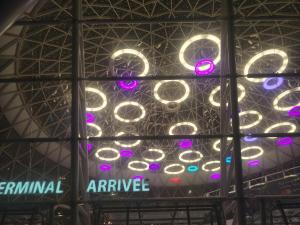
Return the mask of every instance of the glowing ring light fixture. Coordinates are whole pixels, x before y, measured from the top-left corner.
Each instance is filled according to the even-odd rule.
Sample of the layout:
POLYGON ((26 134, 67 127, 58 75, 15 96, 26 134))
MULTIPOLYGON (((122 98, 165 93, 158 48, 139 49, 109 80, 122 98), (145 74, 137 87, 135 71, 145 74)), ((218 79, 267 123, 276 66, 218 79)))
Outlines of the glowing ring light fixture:
POLYGON ((131 101, 125 101, 127 102, 123 102, 116 106, 114 110, 114 115, 116 119, 122 122, 129 123, 133 122, 137 122, 144 118, 146 113, 146 112, 143 106, 137 102, 131 101), (141 111, 141 115, 138 117, 134 119, 125 119, 121 117, 118 114, 119 109, 126 106, 133 106, 138 107, 141 111))
MULTIPOLYGON (((213 144, 213 148, 214 150, 219 152, 220 151, 220 147, 219 146, 221 142, 220 138, 219 140, 216 140, 213 144)), ((227 140, 227 141, 231 141, 232 139, 232 137, 228 137, 227 140)))
POLYGON ((244 160, 254 159, 257 158, 262 155, 263 155, 264 151, 261 147, 257 146, 248 146, 250 147, 246 147, 241 149, 241 153, 252 150, 256 150, 259 151, 255 154, 250 156, 242 156, 240 157, 244 160))
POLYGON ((195 72, 197 76, 202 76, 209 75, 214 71, 215 67, 215 66, 212 60, 210 59, 202 59, 198 61, 195 66, 195 72), (206 66, 204 65, 206 65, 210 66, 206 69, 204 69, 202 68, 206 66))
MULTIPOLYGON (((218 92, 220 91, 221 87, 222 86, 218 86, 214 89, 213 89, 209 97, 209 100, 210 102, 213 106, 220 107, 221 104, 220 103, 215 101, 214 99, 214 95, 218 92)), ((239 102, 245 97, 246 93, 244 86, 240 84, 238 84, 238 88, 240 91, 240 95, 238 97, 238 102, 239 102)), ((228 104, 229 103, 225 104, 228 105, 228 104)))
POLYGON ((148 149, 149 152, 155 152, 161 155, 160 157, 156 158, 149 158, 143 157, 145 161, 152 162, 157 162, 163 160, 165 157, 165 152, 164 154, 163 150, 159 149, 148 149))
POLYGON ((283 84, 284 80, 282 77, 272 77, 268 78, 264 81, 263 86, 266 90, 272 90, 277 88, 283 84), (269 82, 273 80, 276 79, 276 83, 272 84, 268 84, 271 83, 269 82))
POLYGON ((147 162, 141 161, 132 161, 128 163, 128 167, 130 170, 137 171, 145 171, 149 169, 149 164, 147 162), (135 164, 139 164, 145 166, 143 167, 136 167, 132 166, 135 164))
POLYGON ((215 167, 211 169, 207 169, 207 166, 210 165, 214 164, 218 164, 220 165, 220 161, 216 160, 214 161, 209 161, 202 165, 202 170, 206 171, 207 172, 212 172, 220 170, 220 166, 216 167, 215 167))
POLYGON ((203 157, 202 153, 201 153, 198 151, 190 150, 186 150, 188 151, 181 152, 179 155, 179 160, 185 163, 192 163, 200 161, 203 157), (183 156, 187 154, 196 154, 198 155, 197 158, 193 159, 184 159, 183 156))
MULTIPOLYGON (((141 140, 136 140, 134 143, 130 144, 126 144, 122 143, 119 141, 114 141, 115 144, 122 147, 127 148, 134 147, 140 144, 141 142, 141 140)), ((117 137, 121 136, 125 134, 125 132, 120 132, 115 135, 117 137)))
POLYGON ((96 157, 101 160, 106 161, 114 161, 120 158, 120 154, 118 150, 113 148, 107 147, 103 147, 105 148, 101 148, 96 151, 95 156, 96 157), (101 151, 102 152, 111 152, 115 153, 116 156, 114 157, 106 157, 100 156, 101 151))
POLYGON ((198 130, 196 125, 190 122, 181 122, 179 123, 178 123, 170 127, 169 131, 169 135, 174 135, 173 131, 178 127, 183 126, 189 126, 193 128, 193 132, 189 135, 193 135, 196 134, 197 130, 198 130))
MULTIPOLYGON (((190 70, 194 71, 195 67, 196 66, 188 64, 185 59, 184 54, 186 50, 193 42, 205 39, 212 41, 217 44, 218 48, 218 53, 217 57, 213 60, 214 65, 218 64, 221 58, 221 50, 220 52, 221 46, 221 42, 219 38, 213 35, 209 34, 201 34, 194 36, 187 40, 182 46, 179 53, 179 59, 182 65, 186 68, 190 70)), ((206 69, 206 65, 205 67, 204 71, 206 69)))
MULTIPOLYGON (((286 133, 291 133, 295 132, 297 128, 296 129, 296 125, 290 122, 280 122, 282 123, 277 123, 272 125, 265 130, 264 133, 271 133, 269 132, 276 128, 284 126, 290 127, 290 130, 286 133)), ((270 139, 274 139, 277 137, 267 137, 270 139)))
POLYGON ((175 103, 180 103, 187 99, 189 95, 190 91, 190 89, 188 85, 185 81, 181 80, 165 80, 157 83, 154 88, 154 95, 155 99, 164 104, 175 103), (158 95, 158 91, 161 86, 166 83, 170 83, 168 82, 174 82, 182 84, 185 89, 185 91, 184 95, 180 98, 176 100, 167 100, 163 99, 158 95))
POLYGON ((169 165, 164 168, 164 172, 167 174, 175 175, 176 174, 180 174, 184 172, 185 170, 185 166, 184 166, 180 164, 171 164, 169 165), (175 171, 170 171, 169 169, 174 167, 179 167, 179 170, 175 171))
POLYGON ((245 125, 240 125, 240 129, 243 130, 251 128, 257 125, 262 121, 263 117, 259 112, 253 110, 249 110, 249 111, 240 112, 239 115, 240 117, 246 115, 255 115, 257 116, 257 120, 252 123, 245 125))
MULTIPOLYGON (((277 73, 281 73, 286 69, 288 62, 288 57, 286 53, 278 49, 270 49, 259 53, 250 59, 246 64, 244 68, 244 75, 245 75, 249 74, 249 72, 251 65, 259 59, 266 55, 271 55, 276 54, 282 57, 283 62, 279 69, 275 72, 277 73)), ((263 82, 268 78, 245 78, 252 82, 257 82, 255 83, 263 82)))
POLYGON ((146 57, 140 52, 136 50, 132 49, 122 49, 117 51, 110 57, 113 59, 117 58, 118 57, 123 54, 130 54, 134 55, 138 57, 143 61, 144 65, 144 70, 141 74, 137 75, 142 77, 145 76, 146 76, 149 71, 149 63, 146 57))
POLYGON ((90 87, 86 87, 85 90, 85 91, 90 92, 92 92, 98 95, 102 98, 103 101, 102 105, 101 105, 97 107, 86 107, 86 111, 99 111, 106 107, 107 103, 107 99, 104 93, 103 93, 99 90, 95 88, 90 87))
MULTIPOLYGON (((97 125, 93 123, 87 123, 86 125, 96 129, 98 132, 98 134, 92 137, 100 137, 102 134, 102 129, 97 125)), ((90 136, 87 136, 88 139, 90 136)))
POLYGON ((275 110, 282 111, 288 111, 292 109, 294 107, 300 105, 300 102, 295 105, 291 106, 285 106, 283 107, 278 105, 279 101, 283 98, 291 93, 295 92, 300 91, 300 87, 298 87, 285 91, 277 96, 274 100, 273 102, 273 106, 275 110))

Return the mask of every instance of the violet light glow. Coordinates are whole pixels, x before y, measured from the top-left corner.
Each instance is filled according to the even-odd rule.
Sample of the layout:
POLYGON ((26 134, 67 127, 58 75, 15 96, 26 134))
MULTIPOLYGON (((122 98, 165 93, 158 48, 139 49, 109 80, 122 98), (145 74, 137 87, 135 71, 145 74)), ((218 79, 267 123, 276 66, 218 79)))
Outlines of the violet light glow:
POLYGON ((136 175, 131 178, 134 180, 143 180, 144 178, 144 176, 140 175, 136 175))
POLYGON ((213 60, 206 58, 207 59, 202 59, 197 62, 195 66, 195 71, 196 75, 200 76, 209 75, 214 71, 215 67, 213 60), (206 69, 202 70, 201 67, 206 66, 208 65, 209 67, 206 69))
POLYGON ((210 176, 211 179, 214 180, 219 180, 221 178, 221 174, 219 173, 212 173, 210 176))
POLYGON ((119 81, 117 82, 120 88, 122 88, 124 90, 130 90, 135 89, 138 85, 139 84, 137 80, 128 81, 124 80, 119 81))
MULTIPOLYGON (((91 152, 92 148, 92 144, 91 143, 87 143, 86 146, 86 150, 89 154, 91 152)), ((82 149, 82 144, 80 144, 80 149, 82 149)))
POLYGON ((124 158, 132 158, 134 156, 134 152, 132 150, 128 149, 123 149, 121 150, 120 151, 120 156, 124 158))
POLYGON ((277 88, 283 84, 284 79, 282 77, 276 78, 278 77, 272 77, 268 78, 264 81, 263 86, 266 90, 272 90, 277 88), (272 84, 269 84, 270 81, 276 79, 276 83, 272 84))
POLYGON ((110 164, 101 164, 100 166, 99 164, 99 169, 102 171, 110 171, 112 167, 110 164))
POLYGON ((246 142, 253 142, 257 140, 257 138, 256 137, 246 136, 244 138, 245 143, 246 142))
POLYGON ((151 163, 149 166, 149 170, 154 171, 155 171, 159 170, 161 166, 160 165, 159 163, 151 163))
POLYGON ((293 108, 289 110, 288 115, 288 116, 293 117, 300 117, 300 106, 297 106, 293 107, 293 108))
POLYGON ((277 139, 276 144, 279 146, 287 146, 292 144, 293 143, 293 139, 290 137, 285 137, 277 139))
POLYGON ((249 160, 247 163, 248 167, 255 167, 259 166, 260 162, 260 160, 249 160))
POLYGON ((86 123, 90 123, 94 122, 95 118, 95 116, 91 113, 86 113, 86 123))
POLYGON ((178 144, 178 146, 182 149, 187 149, 192 147, 193 143, 191 139, 182 139, 184 140, 180 140, 178 144))

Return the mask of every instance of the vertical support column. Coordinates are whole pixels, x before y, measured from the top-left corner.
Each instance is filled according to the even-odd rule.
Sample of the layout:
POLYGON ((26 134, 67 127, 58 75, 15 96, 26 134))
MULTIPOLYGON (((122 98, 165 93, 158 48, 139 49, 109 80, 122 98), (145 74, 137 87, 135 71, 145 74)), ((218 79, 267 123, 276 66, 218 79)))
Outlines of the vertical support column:
POLYGON ((261 225, 267 225, 266 214, 265 200, 263 199, 261 199, 260 201, 261 205, 260 203, 261 206, 260 209, 261 211, 260 210, 261 218, 261 225))
POLYGON ((241 153, 240 133, 239 122, 238 103, 238 99, 237 80, 236 75, 235 52, 235 48, 234 25, 234 18, 233 5, 232 0, 225 0, 224 3, 224 7, 227 12, 226 15, 227 20, 228 53, 229 70, 230 78, 230 86, 231 108, 232 117, 233 139, 233 146, 235 177, 236 192, 237 202, 237 216, 239 225, 246 225, 245 212, 245 208, 243 188, 243 177, 241 153))
POLYGON ((71 201, 71 225, 78 225, 78 207, 77 203, 78 199, 79 182, 78 178, 79 170, 79 163, 78 140, 78 133, 79 129, 78 125, 79 117, 79 87, 78 82, 79 72, 79 64, 81 63, 79 59, 80 55, 79 41, 80 35, 79 22, 81 10, 81 0, 72 0, 72 13, 73 17, 72 22, 72 109, 71 114, 72 112, 71 125, 71 197, 70 195, 71 201))

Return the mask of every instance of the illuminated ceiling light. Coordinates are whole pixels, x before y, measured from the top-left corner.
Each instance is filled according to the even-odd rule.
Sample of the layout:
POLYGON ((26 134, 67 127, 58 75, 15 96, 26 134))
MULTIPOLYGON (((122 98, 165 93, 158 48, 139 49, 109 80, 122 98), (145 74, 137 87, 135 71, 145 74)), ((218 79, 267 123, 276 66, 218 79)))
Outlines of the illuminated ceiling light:
POLYGON ((248 156, 242 156, 240 157, 244 160, 254 159, 260 157, 262 154, 263 156, 264 151, 261 147, 257 146, 248 146, 250 147, 246 147, 241 149, 241 153, 253 150, 256 150, 257 152, 256 154, 248 156))
POLYGON ((110 171, 112 167, 110 164, 101 164, 100 166, 99 164, 99 169, 103 171, 110 171))
POLYGON ((288 116, 293 117, 300 117, 300 106, 296 106, 292 108, 291 108, 288 113, 288 116))
POLYGON ((249 110, 249 111, 240 112, 239 115, 240 117, 246 115, 255 115, 257 116, 257 120, 252 123, 245 125, 240 125, 240 129, 243 130, 251 128, 257 125, 261 122, 263 118, 261 114, 258 112, 253 110, 249 110))
POLYGON ((187 99, 189 95, 190 91, 190 89, 188 85, 185 81, 181 80, 163 80, 165 81, 160 81, 155 85, 154 90, 154 95, 155 99, 164 104, 175 103, 180 103, 187 99), (180 98, 176 100, 166 100, 161 98, 158 93, 159 89, 162 85, 166 83, 171 83, 169 82, 173 82, 182 84, 185 89, 185 91, 184 95, 180 98))
POLYGON ((253 142, 257 140, 257 137, 246 136, 243 138, 245 142, 253 142))
MULTIPOLYGON (((91 143, 87 143, 86 146, 86 150, 89 154, 91 152, 92 148, 93 147, 91 143)), ((82 149, 82 145, 80 142, 80 146, 79 144, 81 151, 82 149)))
MULTIPOLYGON (((141 140, 136 140, 134 143, 130 144, 126 144, 122 143, 119 141, 114 141, 116 145, 126 148, 134 147, 140 144, 141 142, 141 140)), ((120 132, 115 135, 117 137, 122 136, 126 133, 124 132, 120 132)), ((138 134, 135 134, 135 136, 138 136, 138 134)))
POLYGON ((229 165, 230 165, 232 160, 232 156, 227 156, 225 159, 226 164, 229 165))
POLYGON ((99 111, 106 107, 107 103, 107 99, 104 93, 103 93, 99 90, 95 88, 90 87, 87 87, 86 86, 85 91, 90 92, 92 92, 98 95, 102 98, 102 105, 101 105, 97 107, 86 107, 86 111, 99 111))
POLYGON ((157 162, 163 160, 165 157, 165 153, 160 149, 148 149, 148 152, 154 152, 160 154, 160 157, 156 158, 149 158, 143 157, 145 161, 152 162, 157 162))
MULTIPOLYGON (((251 65, 259 59, 266 55, 272 55, 276 54, 282 57, 283 62, 279 69, 275 72, 277 73, 281 73, 286 69, 288 62, 288 57, 286 53, 280 50, 276 49, 270 49, 259 53, 250 59, 245 66, 244 71, 244 75, 250 74, 249 73, 249 72, 251 65)), ((263 82, 267 79, 265 78, 247 78, 249 77, 245 78, 252 82, 259 83, 259 82, 263 82)))
POLYGON ((120 156, 124 158, 132 158, 134 156, 134 152, 132 150, 128 149, 123 149, 121 150, 120 151, 120 156))
POLYGON ((214 180, 219 180, 221 178, 221 174, 219 173, 212 173, 210 176, 211 179, 214 180))
POLYGON ((188 149, 192 147, 193 145, 193 141, 190 139, 183 139, 179 141, 178 144, 179 148, 184 149, 188 149))
POLYGON ((266 90, 271 90, 275 89, 279 87, 283 84, 284 80, 282 77, 271 77, 269 78, 268 78, 264 81, 263 86, 266 90), (276 79, 276 83, 272 84, 269 84, 269 82, 273 80, 276 79))
POLYGON ((202 59, 198 61, 195 66, 195 71, 196 75, 201 76, 209 75, 210 74, 214 71, 215 67, 213 60, 209 59, 202 59), (209 66, 208 67, 208 68, 205 67, 209 66))
POLYGON ((120 158, 120 154, 118 150, 113 148, 108 147, 104 147, 99 149, 98 149, 95 154, 95 158, 96 157, 101 160, 106 161, 114 161, 120 158), (104 152, 111 152, 115 154, 115 156, 113 157, 104 157, 99 154, 104 152))
MULTIPOLYGON (((216 140, 213 144, 213 148, 214 150, 219 152, 220 150, 220 146, 219 146, 221 142, 220 138, 219 140, 216 140)), ((231 141, 233 138, 232 137, 228 137, 227 140, 227 141, 231 141)))
POLYGON ((298 87, 285 91, 277 96, 274 100, 273 102, 273 106, 275 110, 282 111, 288 111, 292 109, 292 108, 296 106, 300 106, 300 102, 293 106, 285 106, 283 107, 278 105, 279 101, 283 98, 291 93, 295 92, 300 91, 300 87, 298 87))
POLYGON ((293 144, 293 139, 290 137, 282 137, 284 138, 279 138, 276 142, 277 145, 280 146, 287 146, 293 144))
POLYGON ((212 172, 220 170, 220 161, 216 160, 212 161, 209 161, 202 165, 202 170, 206 171, 207 172, 211 172, 212 170, 212 172), (207 166, 212 165, 214 164, 218 164, 218 166, 210 169, 207 168, 207 166))
POLYGON ((151 171, 155 171, 159 170, 161 166, 160 165, 159 163, 150 163, 149 166, 149 170, 151 171))
POLYGON ((137 102, 131 101, 125 101, 116 106, 114 110, 114 115, 116 119, 122 122, 129 123, 133 122, 137 122, 144 118, 146 114, 146 112, 143 106, 137 102), (118 111, 123 107, 127 107, 125 106, 133 106, 138 107, 141 111, 141 115, 138 117, 134 119, 125 119, 121 117, 118 115, 118 111))
POLYGON ((219 38, 213 35, 209 34, 201 34, 194 36, 187 40, 182 46, 179 53, 179 59, 182 65, 186 68, 194 72, 195 66, 193 65, 188 64, 186 60, 184 55, 186 50, 193 42, 205 39, 212 41, 217 44, 218 48, 218 53, 217 57, 213 60, 214 65, 218 64, 221 58, 221 50, 220 52, 221 46, 221 42, 219 38))
POLYGON ((178 177, 173 177, 169 179, 170 184, 171 183, 178 184, 182 182, 182 179, 178 177))
POLYGON ((196 165, 191 165, 187 167, 187 171, 191 173, 197 172, 199 169, 200 168, 196 165))
POLYGON ((167 166, 164 168, 164 173, 172 175, 173 173, 173 175, 176 174, 180 174, 184 172, 185 170, 185 166, 184 166, 180 164, 171 164, 167 166), (180 169, 176 171, 170 171, 171 167, 172 168, 176 167, 174 168, 178 167, 180 169))
MULTIPOLYGON (((296 125, 290 122, 279 122, 281 123, 277 123, 272 125, 265 130, 264 133, 271 133, 269 132, 276 128, 281 127, 285 127, 283 126, 290 127, 290 130, 286 132, 288 133, 292 133, 295 132, 297 128, 296 129, 296 125)), ((275 139, 275 137, 267 137, 270 139, 275 139)))
POLYGON ((149 71, 149 63, 146 57, 140 52, 136 50, 132 49, 123 49, 116 51, 111 57, 112 59, 116 59, 118 57, 123 54, 129 54, 134 55, 138 57, 143 61, 144 65, 144 70, 141 74, 137 75, 142 77, 147 75, 149 71))
POLYGON ((191 150, 187 150, 185 151, 180 153, 179 156, 179 160, 185 163, 192 163, 200 161, 203 157, 202 153, 198 151, 191 150), (197 156, 196 158, 192 159, 185 159, 182 157, 186 155, 187 154, 196 154, 197 156))
POLYGON ((94 122, 95 118, 95 116, 91 113, 86 113, 86 123, 90 123, 94 122))
POLYGON ((260 160, 249 160, 247 163, 248 167, 255 167, 259 166, 260 162, 260 160))
MULTIPOLYGON (((94 136, 92 137, 100 137, 102 134, 102 129, 97 125, 93 123, 87 123, 87 126, 94 128, 99 132, 94 136)), ((87 136, 88 139, 90 136, 87 136)))
POLYGON ((140 175, 136 175, 131 178, 134 180, 143 180, 144 178, 144 176, 140 175))
POLYGON ((128 80, 121 80, 117 82, 120 88, 122 88, 124 90, 130 90, 134 89, 138 86, 139 82, 136 80, 128 81, 130 80, 126 81, 128 80))
POLYGON ((147 162, 141 161, 132 161, 128 163, 128 167, 130 170, 137 171, 145 171, 149 169, 149 164, 147 162), (135 166, 132 166, 136 164, 144 166, 142 167, 133 167, 135 166))
MULTIPOLYGON (((213 106, 220 107, 221 104, 220 103, 215 101, 214 99, 214 95, 218 92, 220 91, 221 87, 222 86, 218 86, 214 89, 213 89, 209 97, 209 101, 213 106)), ((244 86, 240 84, 237 85, 237 86, 239 90, 238 102, 239 102, 245 97, 246 93, 244 86)), ((228 103, 225 104, 228 105, 228 103)))
POLYGON ((193 128, 193 132, 189 135, 193 135, 197 133, 197 129, 198 130, 196 125, 190 122, 180 122, 170 127, 169 131, 169 135, 176 135, 173 133, 174 129, 176 129, 177 127, 184 126, 189 126, 193 128))

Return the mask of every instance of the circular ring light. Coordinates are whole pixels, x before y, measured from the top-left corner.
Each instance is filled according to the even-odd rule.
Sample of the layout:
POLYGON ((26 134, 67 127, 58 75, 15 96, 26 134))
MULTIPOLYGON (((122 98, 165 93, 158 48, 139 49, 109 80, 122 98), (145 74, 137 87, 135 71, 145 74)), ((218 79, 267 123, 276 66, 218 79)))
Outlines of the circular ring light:
POLYGON ((272 90, 277 88, 283 84, 284 79, 281 77, 272 77, 268 78, 264 81, 263 86, 266 90, 272 90), (272 84, 269 84, 269 82, 273 80, 276 79, 276 83, 272 84))
POLYGON ((216 164, 220 165, 220 161, 216 160, 214 161, 209 161, 202 165, 202 170, 207 171, 205 172, 209 172, 213 171, 212 172, 220 170, 220 166, 215 167, 210 169, 207 169, 208 164, 209 165, 216 164))
POLYGON ((185 163, 192 163, 200 161, 203 157, 202 153, 198 151, 191 150, 187 150, 185 151, 180 153, 179 156, 179 160, 185 163), (184 159, 183 156, 187 154, 197 154, 197 157, 193 159, 184 159))
MULTIPOLYGON (((215 141, 213 144, 213 149, 216 151, 220 152, 220 150, 221 150, 219 146, 221 142, 220 138, 219 140, 215 141)), ((227 140, 227 141, 231 141, 232 139, 232 137, 228 137, 227 140)))
POLYGON ((92 92, 100 96, 102 99, 103 100, 102 105, 101 105, 97 107, 86 107, 86 111, 99 111, 106 107, 107 103, 107 100, 106 95, 99 90, 95 88, 90 87, 87 87, 86 86, 85 91, 90 92, 92 92))
POLYGON ((148 149, 149 152, 155 152, 161 155, 159 156, 161 157, 155 158, 149 158, 143 157, 145 161, 152 162, 157 162, 163 160, 165 157, 165 153, 160 149, 148 149))
POLYGON ((253 155, 249 156, 241 156, 242 159, 246 160, 258 158, 260 156, 264 153, 264 151, 261 147, 257 146, 248 146, 250 147, 246 147, 242 149, 241 148, 241 153, 246 152, 252 150, 257 150, 257 153, 253 155))
POLYGON ((198 61, 195 66, 195 71, 196 75, 201 76, 209 75, 210 74, 214 71, 215 67, 214 62, 210 59, 202 59, 198 61), (207 66, 208 66, 208 68, 204 68, 207 66))
POLYGON ((121 80, 117 82, 120 88, 122 88, 124 90, 130 90, 135 89, 138 85, 139 84, 137 80, 128 81, 122 80, 121 80))
MULTIPOLYGON (((290 122, 280 122, 282 123, 277 123, 272 125, 265 130, 264 133, 271 133, 269 132, 276 128, 284 126, 290 127, 290 130, 286 132, 288 133, 292 133, 295 132, 297 128, 296 129, 296 125, 290 122)), ((269 137, 267 138, 274 139, 275 139, 275 137, 269 137)))
MULTIPOLYGON (((285 52, 278 49, 270 49, 259 53, 250 59, 245 66, 244 71, 244 75, 250 74, 249 73, 249 72, 251 65, 259 59, 266 55, 272 55, 276 54, 282 57, 283 61, 281 66, 280 67, 276 72, 277 73, 281 73, 286 69, 288 62, 288 57, 286 53, 285 52)), ((257 83, 266 81, 267 78, 249 78, 247 77, 246 79, 252 82, 253 82, 257 83)))
MULTIPOLYGON (((213 106, 220 107, 221 104, 220 103, 215 101, 214 99, 214 95, 218 92, 220 91, 221 87, 222 86, 218 86, 214 89, 213 89, 209 97, 209 100, 210 102, 213 106)), ((245 97, 246 93, 244 86, 240 84, 238 84, 238 88, 240 91, 240 95, 238 97, 238 102, 239 102, 245 97)), ((225 104, 228 105, 228 104, 229 103, 225 104)))
POLYGON ((205 39, 212 41, 216 43, 218 47, 218 53, 217 57, 213 60, 214 65, 218 64, 221 58, 221 51, 220 53, 221 46, 221 42, 219 38, 213 35, 209 34, 201 34, 194 36, 187 40, 182 46, 179 53, 179 59, 182 65, 186 68, 190 70, 194 71, 195 67, 196 66, 188 64, 185 59, 184 54, 186 50, 193 42, 205 39))
POLYGON ((248 167, 256 167, 260 165, 260 160, 249 160, 247 163, 248 167))
POLYGON ((190 122, 180 122, 170 127, 169 131, 169 135, 176 135, 173 133, 174 129, 176 129, 177 127, 184 126, 189 126, 193 128, 193 132, 189 135, 193 135, 197 133, 197 129, 198 130, 196 125, 190 122))
POLYGON ((300 102, 293 106, 285 106, 283 107, 278 105, 279 101, 283 98, 291 93, 295 92, 300 91, 300 87, 296 87, 296 88, 285 91, 277 96, 274 100, 273 102, 273 106, 275 110, 282 111, 288 111, 292 109, 292 108, 296 106, 300 106, 300 102))
POLYGON ((120 156, 124 158, 132 158, 134 156, 134 152, 132 150, 128 149, 123 149, 121 150, 120 151, 120 156))
POLYGON ((151 171, 155 171, 159 170, 161 166, 160 165, 159 163, 150 163, 149 166, 149 170, 151 171))
POLYGON ((293 144, 293 139, 290 137, 282 137, 284 138, 279 138, 276 142, 277 145, 280 146, 287 146, 293 144))
POLYGON ((219 173, 212 173, 210 176, 211 179, 213 180, 217 180, 221 179, 221 174, 219 173))
POLYGON ((123 49, 116 51, 111 57, 112 59, 116 59, 118 57, 123 54, 129 54, 134 55, 138 57, 143 61, 144 65, 144 70, 141 74, 137 75, 142 77, 145 76, 146 76, 149 71, 149 63, 146 57, 140 52, 136 50, 132 49, 123 49))
POLYGON ((296 106, 294 107, 293 107, 289 110, 288 115, 290 117, 300 117, 300 106, 296 106))
POLYGON ((95 154, 96 157, 101 160, 106 161, 114 161, 120 158, 120 154, 118 150, 113 148, 107 147, 102 148, 98 149, 96 153, 95 154), (100 152, 101 153, 103 152, 112 152, 116 155, 113 157, 106 157, 100 156, 100 152))
POLYGON ((95 121, 95 116, 91 113, 86 113, 86 123, 91 123, 95 121))
POLYGON ((145 171, 149 169, 149 164, 147 162, 141 161, 132 161, 128 163, 128 167, 130 170, 137 171, 145 171), (142 167, 133 167, 135 166, 132 166, 136 164, 144 166, 142 167))
POLYGON ((100 170, 105 171, 110 171, 112 168, 113 167, 109 164, 100 164, 99 167, 100 170))
MULTIPOLYGON (((102 134, 102 129, 97 125, 93 123, 87 123, 86 125, 96 129, 98 132, 98 134, 92 137, 100 137, 102 134)), ((88 139, 90 136, 87 136, 88 139)))
MULTIPOLYGON (((138 140, 133 143, 131 144, 126 144, 122 143, 119 141, 114 141, 116 145, 126 148, 134 147, 140 144, 141 142, 141 140, 138 140)), ((125 132, 120 132, 115 135, 117 137, 121 136, 125 134, 125 132)), ((136 136, 138 136, 137 134, 136 136)))
POLYGON ((172 174, 170 175, 174 174, 172 175, 176 174, 180 174, 184 172, 185 170, 185 166, 184 166, 180 164, 171 164, 169 165, 164 168, 164 172, 167 174, 172 174), (170 171, 171 167, 172 168, 176 167, 174 168, 179 167, 179 170, 175 171, 170 171))
POLYGON ((165 80, 157 83, 154 88, 154 95, 155 99, 164 104, 175 103, 180 103, 187 99, 189 95, 190 91, 190 89, 188 85, 185 81, 181 80, 165 80), (166 100, 161 98, 158 93, 159 88, 164 84, 170 82, 174 82, 182 84, 185 89, 185 91, 184 95, 180 98, 176 100, 166 100))
POLYGON ((191 165, 187 167, 187 171, 190 173, 197 172, 199 169, 200 168, 196 165, 191 165))
POLYGON ((257 137, 246 136, 243 138, 245 142, 253 142, 257 140, 257 137))
POLYGON ((249 110, 249 111, 240 112, 239 115, 240 117, 246 115, 255 115, 257 116, 257 120, 252 123, 245 125, 240 125, 240 130, 243 130, 251 128, 257 125, 261 122, 263 118, 261 114, 258 112, 253 110, 249 110))
POLYGON ((137 102, 131 101, 125 101, 127 102, 123 102, 116 106, 114 110, 114 115, 116 119, 122 122, 129 123, 133 122, 137 122, 144 118, 146 114, 146 112, 143 106, 137 102), (134 119, 125 119, 121 117, 118 114, 119 109, 126 106, 133 106, 138 107, 141 111, 141 115, 138 117, 134 119))

